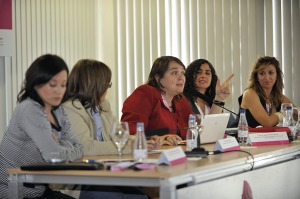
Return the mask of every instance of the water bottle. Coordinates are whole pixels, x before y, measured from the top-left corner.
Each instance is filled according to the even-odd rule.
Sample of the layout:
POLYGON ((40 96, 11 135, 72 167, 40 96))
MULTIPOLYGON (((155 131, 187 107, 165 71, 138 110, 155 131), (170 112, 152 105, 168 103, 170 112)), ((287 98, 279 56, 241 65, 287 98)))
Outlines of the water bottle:
POLYGON ((288 127, 293 126, 293 111, 292 106, 287 106, 285 111, 283 121, 283 125, 284 127, 288 127))
POLYGON ((144 129, 144 123, 140 122, 141 123, 137 123, 137 127, 135 139, 134 144, 134 148, 133 152, 134 160, 137 162, 142 162, 147 159, 147 154, 148 156, 147 149, 147 143, 145 134, 144 129))
POLYGON ((246 143, 248 135, 248 125, 245 113, 245 111, 246 110, 242 109, 240 111, 240 116, 238 126, 238 142, 244 144, 246 143))
POLYGON ((196 119, 195 115, 191 114, 190 113, 188 124, 189 127, 187 131, 186 138, 186 151, 191 151, 195 148, 197 148, 197 140, 198 134, 197 130, 196 119))
POLYGON ((295 140, 297 135, 295 126, 293 124, 293 107, 291 106, 287 106, 285 111, 284 112, 283 125, 284 127, 288 127, 290 130, 291 131, 290 134, 288 134, 290 141, 291 141, 295 140))

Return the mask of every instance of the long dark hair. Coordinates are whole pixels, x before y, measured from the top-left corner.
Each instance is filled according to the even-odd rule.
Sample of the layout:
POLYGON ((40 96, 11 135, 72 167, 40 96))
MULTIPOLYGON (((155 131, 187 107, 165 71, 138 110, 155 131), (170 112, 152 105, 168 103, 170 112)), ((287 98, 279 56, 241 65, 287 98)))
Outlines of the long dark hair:
POLYGON ((45 54, 37 58, 30 66, 27 70, 25 74, 25 79, 23 82, 21 90, 18 95, 17 98, 17 102, 21 102, 27 98, 29 97, 40 104, 44 107, 44 103, 36 91, 34 87, 45 84, 49 81, 56 75, 61 72, 65 70, 68 75, 69 71, 68 68, 64 60, 58 56, 56 55, 49 54, 45 54))
POLYGON ((101 62, 96 60, 86 59, 82 59, 77 62, 73 68, 70 74, 66 94, 64 101, 71 100, 74 102, 77 98, 85 108, 91 108, 91 111, 97 112, 102 111, 101 102, 100 98, 106 91, 110 86, 110 83, 112 75, 110 68, 105 64, 101 62))
POLYGON ((187 68, 185 72, 186 80, 184 90, 184 95, 189 99, 195 99, 196 97, 194 94, 196 90, 195 83, 195 79, 200 70, 202 64, 208 64, 211 71, 212 77, 211 84, 207 89, 205 93, 205 95, 212 99, 213 100, 214 99, 216 94, 216 90, 215 90, 218 78, 218 77, 215 70, 213 66, 208 60, 204 59, 198 59, 194 61, 187 67, 187 68))

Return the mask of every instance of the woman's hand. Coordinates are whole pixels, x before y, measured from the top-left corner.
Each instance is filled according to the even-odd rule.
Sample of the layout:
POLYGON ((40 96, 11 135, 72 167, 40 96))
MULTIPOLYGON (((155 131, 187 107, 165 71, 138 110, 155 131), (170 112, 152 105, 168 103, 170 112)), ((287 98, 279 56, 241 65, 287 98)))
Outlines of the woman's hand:
POLYGON ((162 144, 162 145, 177 146, 180 141, 182 141, 182 140, 178 135, 170 134, 166 134, 168 135, 161 136, 163 141, 162 144))
POLYGON ((216 98, 214 99, 221 101, 223 101, 229 96, 231 92, 230 91, 230 85, 229 83, 232 78, 233 78, 234 74, 232 74, 223 82, 225 83, 220 84, 220 80, 219 77, 216 85, 216 98))
POLYGON ((168 135, 160 136, 156 136, 158 135, 153 136, 152 135, 148 141, 147 139, 147 145, 148 151, 158 149, 160 146, 165 145, 173 146, 177 146, 182 140, 179 136, 171 134, 166 134, 168 135))
POLYGON ((161 145, 161 141, 160 136, 154 135, 156 136, 151 136, 149 140, 147 140, 147 145, 148 151, 154 150, 159 148, 161 145))

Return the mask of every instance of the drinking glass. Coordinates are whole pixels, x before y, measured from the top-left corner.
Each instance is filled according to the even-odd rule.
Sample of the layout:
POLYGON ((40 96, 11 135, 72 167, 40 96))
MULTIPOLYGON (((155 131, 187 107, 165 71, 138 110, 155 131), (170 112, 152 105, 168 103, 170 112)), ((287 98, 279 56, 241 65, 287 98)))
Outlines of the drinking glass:
POLYGON ((116 145, 118 150, 119 158, 119 160, 121 160, 122 154, 122 150, 128 139, 129 135, 129 131, 128 122, 114 122, 112 126, 112 139, 116 145))
POLYGON ((296 120, 295 129, 294 128, 295 132, 295 137, 298 138, 296 137, 300 136, 300 107, 294 107, 294 108, 297 112, 297 116, 296 120))

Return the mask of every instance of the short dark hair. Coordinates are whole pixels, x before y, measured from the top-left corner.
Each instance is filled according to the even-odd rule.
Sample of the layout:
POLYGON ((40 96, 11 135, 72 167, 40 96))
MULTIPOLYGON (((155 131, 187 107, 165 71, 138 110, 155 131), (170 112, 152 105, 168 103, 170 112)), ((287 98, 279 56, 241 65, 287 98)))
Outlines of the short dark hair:
POLYGON ((148 78, 147 84, 154 87, 158 89, 163 93, 166 92, 163 90, 163 86, 160 83, 160 82, 156 80, 157 75, 161 80, 168 69, 170 62, 174 61, 175 62, 182 66, 185 70, 185 65, 183 64, 181 60, 176 57, 170 56, 161 56, 155 60, 153 64, 150 72, 148 78))
POLYGON ((44 107, 44 103, 38 94, 35 89, 36 86, 42 85, 48 82, 56 75, 62 71, 66 71, 68 75, 69 71, 67 65, 63 59, 56 55, 49 54, 45 54, 37 58, 30 66, 27 70, 25 74, 25 79, 23 82, 21 90, 18 95, 17 98, 18 102, 22 102, 24 100, 29 97, 40 104, 44 107))

